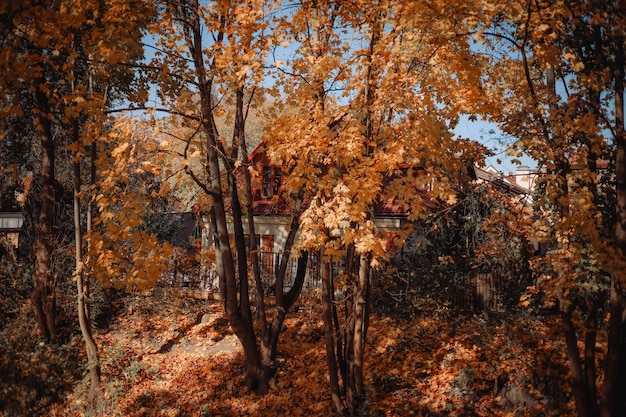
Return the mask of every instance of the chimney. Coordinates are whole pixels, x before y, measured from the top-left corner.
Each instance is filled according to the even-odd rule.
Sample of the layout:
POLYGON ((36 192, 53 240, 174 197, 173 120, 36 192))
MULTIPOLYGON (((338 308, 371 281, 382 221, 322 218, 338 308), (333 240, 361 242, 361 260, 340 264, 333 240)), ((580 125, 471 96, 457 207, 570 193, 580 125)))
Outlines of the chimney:
POLYGON ((530 190, 534 187, 534 178, 535 180, 534 170, 532 170, 527 166, 521 165, 517 168, 515 177, 516 179, 516 183, 520 186, 530 190))

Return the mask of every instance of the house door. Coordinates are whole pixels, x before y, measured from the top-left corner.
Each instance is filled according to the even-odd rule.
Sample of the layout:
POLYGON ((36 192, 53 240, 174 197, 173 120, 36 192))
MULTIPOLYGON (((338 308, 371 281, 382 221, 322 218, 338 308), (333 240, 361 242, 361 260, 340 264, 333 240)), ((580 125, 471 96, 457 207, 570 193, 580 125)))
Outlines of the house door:
POLYGON ((263 272, 266 274, 274 274, 274 258, 275 257, 274 250, 274 235, 261 235, 261 261, 263 272))

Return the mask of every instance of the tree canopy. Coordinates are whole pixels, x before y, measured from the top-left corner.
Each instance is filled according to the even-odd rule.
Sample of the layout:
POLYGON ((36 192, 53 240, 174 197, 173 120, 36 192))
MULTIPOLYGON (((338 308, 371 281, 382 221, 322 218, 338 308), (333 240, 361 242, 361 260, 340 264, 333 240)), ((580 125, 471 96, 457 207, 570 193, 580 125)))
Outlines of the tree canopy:
MULTIPOLYGON (((356 1, 304 0, 299 2, 167 0, 144 2, 136 0, 90 1, 57 0, 44 4, 33 0, 0 4, 0 60, 9 69, 0 73, 0 119, 2 147, 19 175, 3 186, 1 207, 18 207, 9 196, 20 189, 36 198, 31 302, 42 334, 50 343, 59 340, 55 253, 61 246, 59 206, 65 193, 74 195, 75 265, 80 317, 89 317, 88 281, 137 292, 156 286, 171 250, 145 222, 156 211, 168 211, 172 188, 206 215, 225 314, 244 351, 246 387, 263 395, 270 389, 284 319, 299 297, 311 253, 319 257, 322 282, 320 299, 332 401, 335 411, 357 415, 366 404, 366 344, 375 274, 395 256, 390 246, 401 247, 409 233, 421 230, 434 243, 439 235, 466 241, 443 248, 435 268, 443 272, 448 261, 477 270, 499 264, 530 273, 536 278, 521 302, 526 306, 536 299, 560 314, 578 416, 622 416, 626 406, 619 389, 626 385, 626 271, 626 140, 624 134, 625 5, 620 1, 547 0, 537 1, 356 1), (493 200, 504 199, 487 188, 473 190, 468 169, 482 164, 489 150, 475 139, 455 136, 454 129, 462 118, 489 120, 512 138, 511 157, 530 156, 537 164, 538 179, 532 205, 513 209, 490 200, 470 200, 486 189, 493 200), (290 208, 286 223, 287 241, 276 276, 275 296, 266 298, 259 265, 252 186, 262 175, 250 163, 249 154, 262 138, 269 159, 285 171, 285 200, 290 208), (375 209, 383 200, 405 209, 406 227, 392 232, 376 225, 375 209), (491 260, 514 246, 517 250, 531 240, 542 246, 530 260, 530 253, 491 260), (606 363, 596 367, 597 333, 607 330, 606 363), (289 258, 297 260, 298 272, 291 288, 283 286, 289 258), (447 225, 432 215, 434 205, 449 213, 447 225), (497 241, 495 230, 511 233, 509 242, 497 241), (342 274, 332 274, 336 263, 342 264, 342 274)), ((15 175, 3 167, 2 176, 15 175)))

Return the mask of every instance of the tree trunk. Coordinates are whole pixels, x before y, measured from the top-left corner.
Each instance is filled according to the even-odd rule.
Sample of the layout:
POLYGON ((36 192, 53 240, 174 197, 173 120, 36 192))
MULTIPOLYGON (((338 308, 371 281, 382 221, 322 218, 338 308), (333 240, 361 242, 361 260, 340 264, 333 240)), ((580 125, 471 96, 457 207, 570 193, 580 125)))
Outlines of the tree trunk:
POLYGON ((591 413, 595 416, 599 416, 597 388, 596 359, 596 347, 598 320, 597 319, 597 308, 595 304, 590 302, 589 309, 585 325, 584 363, 585 379, 585 384, 591 410, 591 413))
POLYGON ((624 377, 621 373, 623 365, 623 356, 624 348, 623 344, 625 319, 624 315, 626 304, 623 289, 618 280, 614 278, 611 283, 609 307, 610 315, 608 333, 607 352, 604 365, 605 375, 602 387, 601 397, 600 414, 603 417, 620 417, 624 415, 620 412, 624 386, 621 384, 624 377))
MULTIPOLYGON (((48 98, 41 89, 37 88, 36 96, 39 113, 40 141, 42 155, 41 166, 42 198, 41 207, 36 226, 36 237, 33 248, 35 256, 35 267, 33 277, 33 289, 31 298, 37 322, 42 333, 48 341, 55 341, 57 337, 56 320, 56 283, 52 275, 51 268, 54 239, 53 233, 55 202, 55 146, 52 132, 50 108, 48 98)), ((45 80, 39 80, 36 84, 43 84, 45 80)))
MULTIPOLYGON (((253 325, 249 301, 247 274, 247 264, 241 219, 242 214, 237 192, 236 177, 227 158, 222 159, 227 168, 228 191, 231 198, 232 217, 235 221, 235 242, 237 249, 237 257, 233 256, 230 244, 227 223, 226 207, 222 183, 222 169, 220 165, 220 154, 224 155, 215 123, 212 98, 212 74, 205 69, 199 1, 195 0, 185 5, 178 5, 181 18, 187 19, 188 24, 183 27, 185 38, 194 66, 200 102, 201 123, 207 142, 206 168, 209 178, 208 192, 212 202, 215 237, 214 244, 220 283, 224 286, 220 290, 225 297, 224 304, 229 324, 242 345, 246 363, 245 385, 251 390, 260 394, 266 394, 269 388, 270 371, 268 367, 263 366, 253 325), (238 262, 238 272, 234 262, 238 262)), ((224 35, 223 31, 218 36, 220 41, 224 35)))
MULTIPOLYGON (((87 365, 90 377, 90 387, 88 400, 93 409, 96 409, 100 401, 101 393, 101 370, 97 345, 93 336, 91 327, 92 323, 90 315, 89 286, 89 280, 85 276, 82 249, 82 237, 80 217, 81 210, 80 199, 80 161, 74 161, 74 206, 74 223, 75 231, 74 235, 75 241, 75 270, 74 275, 77 287, 77 305, 79 324, 82 335, 85 343, 88 365, 87 365)), ((78 135, 78 126, 76 122, 74 129, 76 140, 78 135)))
POLYGON ((594 417, 587 390, 584 373, 577 342, 576 330, 571 318, 571 309, 565 312, 561 312, 562 325, 566 341, 568 361, 572 380, 572 390, 575 400, 577 413, 579 417, 594 417))
POLYGON ((354 327, 354 350, 352 370, 354 375, 356 400, 360 402, 365 398, 365 390, 363 378, 364 354, 366 328, 366 294, 370 275, 369 260, 366 255, 361 255, 360 260, 358 280, 354 303, 354 314, 355 318, 354 327))
POLYGON ((235 122, 233 134, 233 152, 231 157, 234 161, 237 157, 237 151, 241 152, 241 159, 243 162, 243 173, 245 188, 246 214, 247 218, 249 239, 249 253, 255 285, 255 315, 262 330, 267 328, 267 319, 265 310, 263 284, 260 271, 257 241, 256 240, 256 231, 254 219, 253 195, 249 166, 250 166, 246 141, 245 134, 244 99, 244 88, 241 86, 236 89, 236 109, 235 122))
POLYGON ((343 336, 345 349, 344 354, 344 359, 346 366, 344 380, 346 395, 346 403, 351 415, 358 415, 365 399, 364 368, 364 353, 368 309, 367 305, 368 286, 370 278, 369 257, 365 254, 358 255, 358 264, 354 252, 350 251, 348 257, 355 258, 346 266, 346 270, 350 270, 353 277, 352 292, 346 299, 345 305, 346 313, 346 319, 343 327, 343 336))
POLYGON ((343 381, 347 381, 347 367, 345 351, 346 347, 344 339, 344 335, 342 331, 342 327, 339 320, 338 308, 338 303, 334 291, 335 286, 334 277, 331 272, 329 278, 331 291, 330 295, 331 301, 331 305, 332 321, 334 325, 334 339, 336 343, 336 357, 338 360, 340 374, 343 381))
MULTIPOLYGON (((607 352, 605 363, 605 376, 601 396, 601 417, 622 417, 626 411, 626 374, 626 360, 624 356, 626 352, 626 334, 624 330, 626 323, 626 297, 624 293, 624 272, 613 274, 610 291, 610 309, 609 330, 607 352)), ((622 253, 622 259, 626 253, 626 136, 624 130, 624 69, 626 62, 623 29, 615 29, 619 31, 614 42, 615 48, 614 78, 615 140, 616 144, 615 157, 616 201, 616 223, 614 235, 614 244, 616 249, 622 253)))
MULTIPOLYGON (((304 252, 298 260, 296 276, 293 284, 287 294, 284 294, 282 289, 281 291, 277 285, 276 292, 277 296, 275 313, 272 322, 263 333, 261 340, 261 348, 262 364, 272 370, 272 374, 274 373, 273 368, 276 356, 279 337, 282 330, 283 324, 287 313, 297 299, 302 289, 307 271, 308 257, 308 252, 304 252)), ((284 258, 289 256, 287 251, 284 258)))
POLYGON ((333 322, 332 299, 333 288, 331 285, 331 277, 329 260, 324 259, 323 251, 320 255, 322 291, 322 311, 324 326, 325 343, 327 364, 329 372, 331 397, 333 405, 337 413, 343 413, 345 408, 340 394, 337 358, 335 355, 335 331, 333 322))

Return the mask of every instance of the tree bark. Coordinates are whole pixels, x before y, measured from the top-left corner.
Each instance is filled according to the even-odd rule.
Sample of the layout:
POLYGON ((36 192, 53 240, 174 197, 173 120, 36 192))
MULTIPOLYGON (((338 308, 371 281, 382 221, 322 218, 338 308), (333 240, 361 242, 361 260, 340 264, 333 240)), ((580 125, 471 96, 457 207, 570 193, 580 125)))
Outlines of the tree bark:
MULTIPOLYGON (((272 322, 263 333, 260 346, 262 359, 262 364, 270 369, 273 375, 273 366, 275 361, 280 333, 281 333, 284 321, 287 313, 297 299, 302 289, 306 275, 308 260, 308 252, 304 252, 298 259, 297 270, 293 285, 285 295, 277 284, 276 292, 277 296, 275 313, 272 322)), ((287 251, 285 257, 289 256, 287 251)))
POLYGON ((572 380, 572 390, 575 400, 577 413, 579 417, 594 417, 587 390, 584 373, 577 342, 576 330, 571 318, 571 308, 566 311, 561 313, 561 318, 566 341, 568 361, 572 380))
POLYGON ((355 385, 355 393, 357 396, 356 400, 359 402, 365 397, 365 389, 363 377, 365 339, 366 314, 367 310, 365 307, 367 288, 370 274, 369 261, 368 256, 361 254, 360 261, 357 288, 355 295, 354 308, 354 314, 355 318, 354 327, 354 342, 353 369, 355 385))
MULTIPOLYGON (((80 201, 80 161, 74 161, 74 195, 75 259, 76 266, 74 274, 77 288, 77 305, 80 330, 84 340, 87 355, 88 365, 87 365, 90 377, 90 387, 88 400, 93 409, 96 409, 100 401, 101 395, 101 370, 97 345, 93 336, 91 327, 92 323, 90 315, 89 286, 89 280, 85 276, 83 259, 82 258, 82 237, 80 217, 81 208, 80 201)), ((75 126, 76 131, 79 126, 75 126)))
MULTIPOLYGON (((224 151, 217 129, 213 112, 214 106, 212 94, 213 73, 205 68, 199 5, 197 0, 177 5, 180 16, 186 23, 183 27, 184 35, 194 68, 200 101, 201 127, 206 138, 206 168, 210 183, 205 188, 212 201, 212 214, 217 273, 220 279, 220 291, 222 295, 227 318, 232 329, 242 345, 246 362, 245 385, 251 390, 259 394, 268 393, 271 374, 270 366, 262 362, 262 356, 254 329, 249 297, 247 256, 244 238, 243 213, 238 194, 237 176, 234 171, 233 154, 229 155, 224 151), (230 196, 230 208, 233 221, 236 254, 231 248, 227 223, 225 192, 230 196), (222 163, 224 167, 227 183, 225 191, 222 183, 223 178, 222 163)), ((243 137, 243 125, 242 102, 238 100, 237 129, 234 135, 239 135, 239 142, 243 137)), ((216 41, 221 43, 226 33, 223 27, 217 27, 216 41)), ((226 25, 226 16, 221 19, 220 24, 226 25)))
POLYGON ((299 228, 299 217, 302 203, 302 199, 298 198, 295 206, 291 221, 289 230, 279 268, 275 273, 276 282, 275 291, 275 301, 276 307, 274 317, 271 323, 263 330, 261 347, 263 364, 267 366, 272 366, 275 360, 279 336, 287 313, 299 296, 303 286, 306 275, 308 262, 308 252, 304 252, 298 259, 296 276, 293 284, 289 291, 285 294, 284 289, 284 282, 295 238, 299 228))
POLYGON ((235 122, 233 136, 233 153, 230 158, 237 159, 237 150, 241 151, 241 156, 243 171, 247 221, 248 225, 249 243, 249 253, 255 285, 255 306, 256 308, 255 315, 262 330, 267 328, 267 319, 265 309, 263 285, 259 263, 258 249, 256 238, 256 231, 254 217, 253 196, 250 171, 248 169, 250 165, 245 134, 244 99, 244 88, 241 86, 236 89, 236 107, 235 122))
MULTIPOLYGON (((626 359, 624 358, 626 345, 624 328, 626 324, 626 297, 624 293, 624 277, 624 272, 613 274, 610 291, 610 310, 609 329, 607 353, 605 363, 605 376, 601 396, 601 417, 622 417, 626 411, 625 397, 626 381, 626 359)), ((623 260, 626 253, 626 137, 624 129, 624 83, 626 58, 624 48, 624 32, 622 27, 617 23, 615 40, 614 95, 615 124, 614 128, 616 145, 615 156, 616 200, 616 222, 614 234, 614 246, 621 254, 623 260)))
POLYGON ((39 114, 40 142, 42 155, 41 164, 42 199, 41 207, 36 226, 36 237, 33 249, 35 256, 35 267, 33 277, 33 289, 31 298, 37 322, 42 333, 48 341, 55 341, 57 337, 56 318, 56 283, 51 271, 54 238, 53 234, 55 203, 55 148, 51 122, 51 112, 48 97, 39 86, 44 84, 46 80, 40 79, 37 83, 36 97, 39 114))
POLYGON ((337 359, 335 355, 335 342, 332 307, 332 299, 331 295, 333 291, 331 284, 331 275, 330 271, 329 260, 325 260, 323 252, 320 253, 322 292, 322 311, 324 326, 325 343, 327 364, 329 372, 331 399, 336 412, 343 413, 345 408, 340 394, 337 359))
POLYGON ((585 329, 584 360, 585 384, 588 395, 591 412, 595 417, 599 415, 597 388, 596 357, 596 351, 597 329, 598 324, 597 315, 597 309, 594 303, 590 303, 589 310, 587 314, 585 329))
POLYGON ((621 382, 624 375, 621 375, 623 358, 623 350, 624 326, 625 320, 624 313, 626 305, 622 287, 619 281, 614 278, 611 284, 609 306, 610 316, 608 330, 607 352, 604 365, 605 374, 602 389, 601 396, 600 413, 601 417, 620 417, 623 415, 620 411, 623 392, 621 392, 624 388, 621 382))

